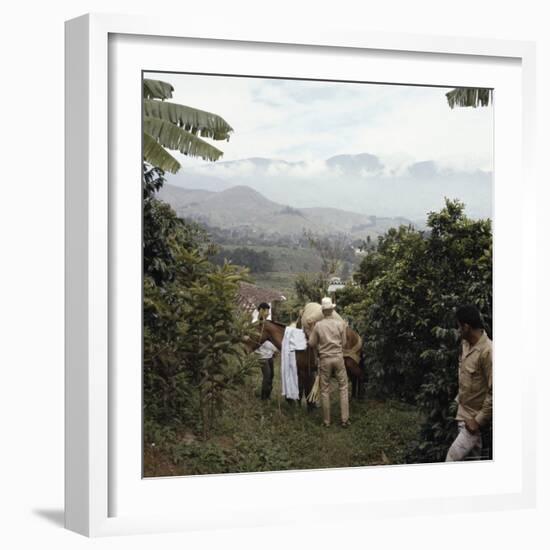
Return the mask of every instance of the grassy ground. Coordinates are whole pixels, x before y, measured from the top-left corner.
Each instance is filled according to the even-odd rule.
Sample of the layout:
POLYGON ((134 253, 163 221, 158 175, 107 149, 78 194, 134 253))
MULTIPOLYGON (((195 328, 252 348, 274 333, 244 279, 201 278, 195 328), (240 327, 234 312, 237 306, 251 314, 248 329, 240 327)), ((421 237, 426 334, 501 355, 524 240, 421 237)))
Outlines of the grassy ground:
POLYGON ((364 402, 350 401, 352 426, 343 430, 339 424, 339 410, 336 386, 331 396, 333 425, 327 429, 321 426, 322 417, 320 408, 308 413, 305 407, 292 406, 279 396, 278 364, 276 364, 276 378, 271 401, 260 401, 258 396, 261 379, 259 372, 227 403, 210 439, 204 442, 190 431, 180 433, 174 443, 159 447, 146 447, 144 457, 145 477, 236 472, 251 472, 360 466, 404 463, 407 443, 414 439, 422 419, 414 409, 397 402, 380 402, 368 399, 364 402))

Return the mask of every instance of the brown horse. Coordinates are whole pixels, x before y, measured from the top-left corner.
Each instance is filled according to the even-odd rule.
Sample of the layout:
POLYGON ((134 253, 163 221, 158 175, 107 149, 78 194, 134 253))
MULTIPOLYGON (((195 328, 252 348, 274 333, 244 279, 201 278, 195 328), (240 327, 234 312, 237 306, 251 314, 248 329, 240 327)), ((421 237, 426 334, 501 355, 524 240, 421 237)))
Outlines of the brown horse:
MULTIPOLYGON (((312 388, 317 368, 314 350, 308 346, 305 350, 300 350, 296 351, 296 357, 299 391, 299 400, 303 397, 307 398, 312 388)), ((266 341, 270 341, 280 352, 281 349, 285 330, 287 326, 268 320, 258 322, 258 327, 259 337, 257 341, 254 338, 253 349, 257 349, 262 344, 266 341)), ((358 361, 351 357, 347 356, 344 357, 345 364, 348 376, 352 383, 352 397, 358 398, 362 398, 364 394, 365 373, 362 358, 362 351, 360 351, 358 361)), ((346 338, 350 348, 353 348, 360 344, 360 338, 358 334, 347 326, 346 338)))

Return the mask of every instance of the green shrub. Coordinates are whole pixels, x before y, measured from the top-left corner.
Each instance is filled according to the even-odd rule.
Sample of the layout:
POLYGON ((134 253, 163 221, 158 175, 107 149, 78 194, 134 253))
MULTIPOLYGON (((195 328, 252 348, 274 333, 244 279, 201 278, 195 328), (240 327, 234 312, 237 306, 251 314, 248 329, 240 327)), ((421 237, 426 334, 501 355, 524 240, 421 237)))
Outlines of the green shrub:
POLYGON ((205 232, 195 225, 179 219, 170 207, 155 198, 154 191, 162 186, 163 176, 159 170, 145 171, 144 185, 143 296, 143 383, 145 440, 152 441, 168 429, 176 430, 184 426, 207 437, 223 405, 225 393, 243 383, 251 364, 242 343, 250 328, 250 323, 239 311, 236 304, 239 282, 246 279, 246 272, 241 268, 226 264, 217 266, 208 261, 212 246, 205 232))
POLYGON ((348 300, 344 312, 354 320, 364 339, 364 353, 371 394, 386 398, 397 398, 417 405, 427 417, 418 440, 411 448, 410 462, 441 460, 454 434, 453 407, 456 394, 459 346, 454 310, 461 304, 475 304, 482 313, 490 336, 492 325, 492 237, 490 220, 471 220, 464 215, 464 205, 457 201, 446 200, 445 209, 428 215, 428 231, 420 232, 411 227, 391 228, 379 241, 377 247, 364 258, 354 278, 361 286, 339 299, 348 300))

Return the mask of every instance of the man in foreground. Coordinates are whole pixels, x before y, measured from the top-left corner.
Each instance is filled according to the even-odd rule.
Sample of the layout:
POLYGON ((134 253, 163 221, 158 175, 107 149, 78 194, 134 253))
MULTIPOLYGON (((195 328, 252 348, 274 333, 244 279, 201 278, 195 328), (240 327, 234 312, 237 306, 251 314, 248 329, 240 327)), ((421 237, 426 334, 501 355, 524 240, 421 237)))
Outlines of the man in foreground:
POLYGON ((458 423, 458 435, 447 453, 446 461, 460 461, 469 458, 479 458, 482 445, 481 430, 489 426, 492 420, 492 342, 485 332, 479 311, 473 306, 462 306, 455 312, 462 339, 462 349, 459 364, 459 390, 457 398, 458 406, 456 419, 458 423))
POLYGON ((334 306, 330 298, 323 298, 321 303, 324 318, 316 323, 309 337, 309 346, 318 351, 319 359, 319 375, 321 399, 323 414, 323 425, 326 427, 330 426, 330 379, 333 372, 338 382, 340 397, 341 421, 343 427, 349 427, 348 382, 343 353, 346 343, 346 324, 333 315, 334 306))

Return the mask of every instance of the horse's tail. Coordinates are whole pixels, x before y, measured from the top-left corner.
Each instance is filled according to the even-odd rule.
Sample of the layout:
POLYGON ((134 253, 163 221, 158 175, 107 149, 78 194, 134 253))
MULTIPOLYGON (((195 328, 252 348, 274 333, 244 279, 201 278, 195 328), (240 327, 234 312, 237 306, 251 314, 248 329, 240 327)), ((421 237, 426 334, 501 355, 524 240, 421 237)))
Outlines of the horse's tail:
POLYGON ((366 382, 367 377, 367 373, 365 355, 363 348, 362 348, 360 353, 359 368, 362 374, 362 379, 366 382))

